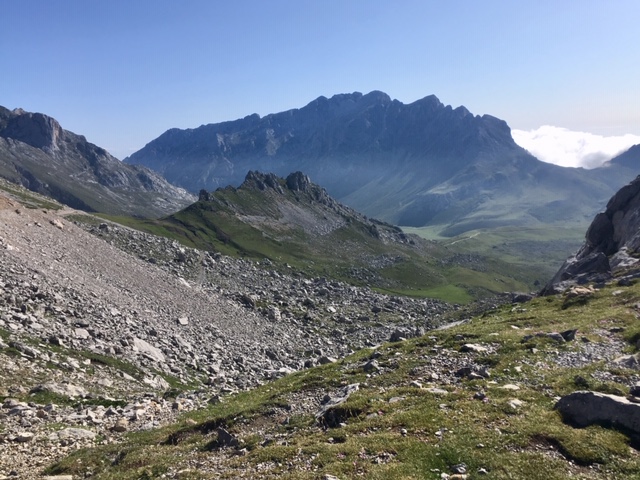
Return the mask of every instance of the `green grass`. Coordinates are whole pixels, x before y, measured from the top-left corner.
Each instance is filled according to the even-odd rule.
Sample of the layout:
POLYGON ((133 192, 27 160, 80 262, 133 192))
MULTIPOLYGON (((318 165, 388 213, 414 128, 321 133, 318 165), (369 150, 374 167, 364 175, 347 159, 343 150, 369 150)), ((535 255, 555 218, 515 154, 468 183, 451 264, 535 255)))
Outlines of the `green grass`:
MULTIPOLYGON (((454 303, 467 303, 475 299, 507 291, 529 291, 536 288, 555 272, 509 257, 505 257, 488 247, 488 241, 483 241, 469 264, 466 253, 449 239, 446 243, 427 241, 413 246, 378 241, 364 225, 353 221, 344 227, 322 236, 311 235, 299 228, 285 227, 277 223, 267 223, 259 229, 252 224, 245 222, 228 207, 199 202, 172 216, 157 220, 148 220, 100 214, 100 217, 149 233, 162 236, 178 241, 186 246, 254 260, 271 259, 276 269, 287 270, 291 267, 307 276, 322 276, 361 286, 369 286, 382 292, 420 297, 431 297, 454 303)), ((247 198, 232 192, 228 201, 234 202, 254 214, 268 214, 277 217, 268 201, 261 204, 253 191, 247 198)), ((94 219, 87 222, 92 225, 96 223, 94 219)), ((505 230, 504 239, 509 236, 505 230)), ((74 220, 84 221, 81 217, 74 220)))
POLYGON ((633 286, 614 296, 610 287, 599 292, 585 302, 567 307, 562 297, 538 298, 527 304, 501 307, 448 330, 429 332, 427 336, 378 348, 381 373, 368 376, 361 367, 373 350, 363 350, 339 362, 299 372, 223 400, 203 410, 187 414, 179 423, 153 431, 128 435, 126 443, 77 452, 49 469, 47 473, 80 474, 90 469, 98 479, 129 479, 168 474, 197 463, 213 468, 192 470, 186 478, 234 478, 243 471, 257 478, 317 479, 328 473, 343 478, 402 479, 440 478, 440 472, 450 473, 450 466, 465 462, 473 479, 478 469, 485 468, 494 479, 635 478, 640 475, 640 457, 624 432, 596 425, 578 430, 564 423, 553 407, 556 397, 587 387, 598 391, 626 393, 635 373, 619 368, 610 370, 604 361, 571 368, 561 367, 553 358, 579 349, 582 340, 560 344, 539 336, 523 342, 524 335, 578 328, 578 336, 593 342, 604 342, 611 334, 632 344, 640 334, 633 306, 640 300, 640 286, 633 286), (454 361, 462 344, 470 342, 491 346, 491 353, 475 355, 477 363, 490 367, 491 377, 485 380, 447 380, 451 372, 445 368, 431 385, 449 392, 441 396, 409 385, 416 379, 429 386, 428 372, 435 371, 430 359, 444 356, 454 361), (305 393, 316 399, 342 385, 359 382, 362 387, 340 408, 346 426, 324 430, 315 425, 312 410, 292 416, 287 424, 282 422, 292 400, 305 393), (216 449, 214 429, 221 425, 238 437, 247 454, 238 457, 216 449), (511 397, 524 401, 524 406, 515 410, 507 405, 511 397), (487 403, 472 397, 480 388, 486 392, 487 403), (519 385, 517 392, 500 388, 507 383, 519 385), (612 380, 602 381, 596 372, 608 372, 612 380), (612 327, 623 327, 623 333, 608 333, 612 327), (265 436, 281 440, 262 445, 265 436))

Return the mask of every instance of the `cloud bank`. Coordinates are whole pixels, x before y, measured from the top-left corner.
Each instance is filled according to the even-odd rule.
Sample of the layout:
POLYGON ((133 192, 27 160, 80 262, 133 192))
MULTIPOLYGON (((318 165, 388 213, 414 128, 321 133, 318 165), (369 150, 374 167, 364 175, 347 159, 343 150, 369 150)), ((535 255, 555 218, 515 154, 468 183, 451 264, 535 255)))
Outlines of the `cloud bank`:
POLYGON ((517 130, 512 130, 512 135, 516 143, 527 150, 539 159, 545 162, 567 167, 581 167, 589 169, 595 168, 628 149, 635 144, 640 144, 640 136, 629 134, 618 136, 610 136, 606 137, 585 132, 573 131, 563 128, 545 125, 531 131, 517 130))

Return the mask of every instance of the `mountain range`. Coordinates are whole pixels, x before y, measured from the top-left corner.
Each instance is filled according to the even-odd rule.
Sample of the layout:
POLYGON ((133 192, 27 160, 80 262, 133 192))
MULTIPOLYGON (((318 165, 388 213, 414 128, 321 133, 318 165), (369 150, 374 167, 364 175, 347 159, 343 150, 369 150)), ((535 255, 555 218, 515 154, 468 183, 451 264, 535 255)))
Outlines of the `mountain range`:
POLYGON ((444 236, 457 235, 473 229, 511 225, 528 226, 573 224, 585 227, 613 192, 635 177, 634 161, 610 162, 606 168, 591 170, 567 168, 541 162, 515 143, 507 123, 490 115, 473 115, 464 107, 445 106, 433 95, 406 105, 381 92, 375 91, 367 94, 355 93, 318 98, 304 107, 261 117, 256 114, 238 120, 201 126, 194 129, 171 129, 126 159, 126 163, 142 164, 164 175, 169 181, 192 191, 240 184, 249 169, 285 176, 293 171, 302 171, 338 200, 370 216, 398 225, 418 227, 433 226, 444 236))
POLYGON ((111 156, 106 150, 88 142, 84 137, 63 129, 55 119, 44 114, 26 112, 20 109, 10 110, 0 106, 0 176, 8 180, 26 187, 33 191, 47 195, 72 207, 87 211, 148 217, 156 217, 171 213, 195 201, 195 197, 183 189, 170 184, 160 175, 145 167, 128 165, 111 156))

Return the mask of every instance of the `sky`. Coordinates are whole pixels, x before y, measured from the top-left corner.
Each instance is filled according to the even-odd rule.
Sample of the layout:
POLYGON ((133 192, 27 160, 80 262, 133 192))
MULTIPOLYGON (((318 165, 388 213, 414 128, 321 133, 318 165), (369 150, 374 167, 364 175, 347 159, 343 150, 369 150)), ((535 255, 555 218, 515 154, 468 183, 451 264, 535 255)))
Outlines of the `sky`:
POLYGON ((380 90, 407 104, 434 93, 444 104, 467 107, 474 114, 489 114, 506 120, 521 144, 547 162, 592 167, 610 154, 610 137, 620 137, 614 145, 622 150, 640 141, 640 49, 636 33, 640 4, 637 0, 446 0, 316 0, 132 0, 0 0, 3 33, 0 39, 0 106, 44 113, 57 119, 63 128, 81 134, 122 160, 170 128, 194 128, 200 125, 302 107, 320 95, 380 90))

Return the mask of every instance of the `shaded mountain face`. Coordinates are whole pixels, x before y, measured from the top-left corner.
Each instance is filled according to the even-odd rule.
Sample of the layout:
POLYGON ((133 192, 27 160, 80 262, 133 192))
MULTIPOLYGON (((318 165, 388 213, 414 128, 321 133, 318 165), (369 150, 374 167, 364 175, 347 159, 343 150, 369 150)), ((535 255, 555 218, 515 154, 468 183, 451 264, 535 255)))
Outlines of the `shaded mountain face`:
POLYGON ((488 115, 474 116, 464 107, 445 106, 433 95, 406 105, 381 92, 336 95, 329 99, 320 97, 302 108, 261 117, 254 115, 235 121, 207 125, 187 130, 171 129, 124 161, 145 165, 165 175, 169 180, 194 192, 229 185, 239 185, 248 170, 269 171, 281 176, 297 169, 306 173, 338 200, 368 215, 396 224, 410 226, 439 225, 444 235, 456 235, 472 229, 505 225, 532 225, 575 222, 586 226, 593 215, 614 191, 630 179, 608 182, 582 169, 568 169, 540 162, 515 143, 506 122, 488 115))
POLYGON ((0 106, 0 176, 40 193, 47 195, 74 208, 91 211, 149 217, 157 217, 174 212, 194 201, 195 197, 184 190, 168 183, 162 176, 144 167, 124 164, 103 149, 86 141, 84 137, 63 129, 55 119, 40 113, 31 113, 18 109, 11 111, 0 106))
POLYGON ((585 242, 576 255, 568 259, 542 292, 548 294, 560 292, 573 285, 607 281, 613 277, 636 276, 640 271, 640 175, 635 180, 618 191, 609 201, 604 212, 598 213, 587 231, 585 242))

